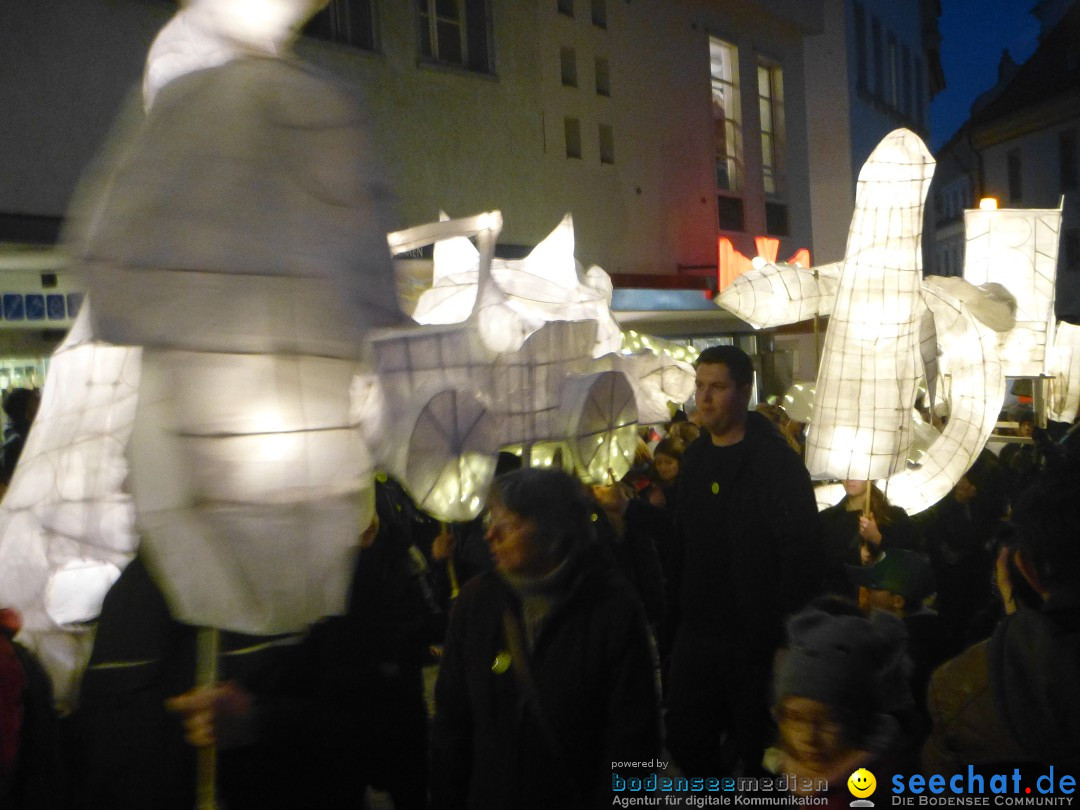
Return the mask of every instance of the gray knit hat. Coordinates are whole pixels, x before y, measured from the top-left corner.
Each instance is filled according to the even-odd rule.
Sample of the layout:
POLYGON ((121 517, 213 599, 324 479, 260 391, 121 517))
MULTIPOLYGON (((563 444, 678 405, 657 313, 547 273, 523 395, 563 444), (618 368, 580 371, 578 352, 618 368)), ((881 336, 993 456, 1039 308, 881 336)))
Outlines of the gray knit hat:
POLYGON ((777 667, 774 684, 776 701, 791 696, 805 697, 865 717, 892 710, 910 700, 910 690, 905 696, 896 692, 906 690, 906 630, 901 619, 881 611, 874 611, 870 619, 851 615, 833 615, 816 608, 809 608, 791 618, 788 623, 788 646, 777 667))

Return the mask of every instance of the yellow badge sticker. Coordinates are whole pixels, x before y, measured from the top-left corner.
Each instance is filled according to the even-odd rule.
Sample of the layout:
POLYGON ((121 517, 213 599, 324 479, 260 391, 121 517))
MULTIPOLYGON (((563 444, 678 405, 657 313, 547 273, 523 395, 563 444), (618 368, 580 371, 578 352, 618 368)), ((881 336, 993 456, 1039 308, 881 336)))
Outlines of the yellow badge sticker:
POLYGON ((857 798, 863 799, 872 795, 876 789, 876 779, 872 772, 864 768, 860 768, 851 774, 847 782, 850 793, 857 798))
POLYGON ((510 668, 511 662, 511 654, 507 651, 501 651, 496 656, 491 666, 492 672, 499 675, 504 674, 510 668))
POLYGON ((718 482, 713 482, 711 485, 711 492, 715 495, 719 493, 720 489, 718 482))

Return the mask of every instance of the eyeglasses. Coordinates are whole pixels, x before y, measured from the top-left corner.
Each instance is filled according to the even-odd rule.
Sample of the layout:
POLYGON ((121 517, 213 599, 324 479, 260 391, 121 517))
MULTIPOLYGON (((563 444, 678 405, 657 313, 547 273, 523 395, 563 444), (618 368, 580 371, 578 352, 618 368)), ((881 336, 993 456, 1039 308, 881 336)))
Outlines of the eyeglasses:
POLYGON ((840 734, 843 729, 842 723, 827 715, 808 715, 780 707, 773 710, 773 715, 776 720, 794 727, 800 731, 807 731, 812 730, 824 735, 834 736, 840 734))

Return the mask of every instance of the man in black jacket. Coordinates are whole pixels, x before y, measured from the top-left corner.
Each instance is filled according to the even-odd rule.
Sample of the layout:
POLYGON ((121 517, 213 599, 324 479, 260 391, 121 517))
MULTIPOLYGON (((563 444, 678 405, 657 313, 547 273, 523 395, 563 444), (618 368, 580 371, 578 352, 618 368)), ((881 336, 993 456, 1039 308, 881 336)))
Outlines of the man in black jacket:
POLYGON ((675 762, 690 776, 710 776, 758 772, 769 732, 768 689, 773 651, 782 644, 784 618, 805 604, 819 589, 822 561, 818 515, 810 479, 801 461, 767 419, 748 410, 754 380, 751 359, 735 346, 716 346, 701 352, 696 369, 696 401, 703 432, 683 456, 676 509, 678 553, 674 601, 680 615, 670 666, 667 713, 668 748, 675 762))

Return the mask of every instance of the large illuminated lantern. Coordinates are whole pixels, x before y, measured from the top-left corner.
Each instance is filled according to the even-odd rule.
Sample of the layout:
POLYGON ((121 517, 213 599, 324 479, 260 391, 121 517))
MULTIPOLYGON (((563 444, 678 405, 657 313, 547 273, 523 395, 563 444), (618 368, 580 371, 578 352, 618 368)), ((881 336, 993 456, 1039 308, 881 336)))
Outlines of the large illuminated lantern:
POLYGON ((1015 326, 1003 334, 1000 352, 1005 374, 1009 377, 1040 377, 1048 372, 1049 349, 1054 345, 1054 300, 1061 217, 1061 209, 979 209, 965 210, 966 240, 964 262, 964 279, 976 285, 995 283, 1005 286, 1016 300, 1015 326))
POLYGON ((904 466, 912 438, 912 413, 917 383, 922 372, 919 349, 920 312, 917 305, 921 282, 921 228, 923 205, 933 170, 933 160, 918 136, 902 129, 887 136, 873 152, 859 175, 854 216, 816 384, 815 416, 808 433, 805 460, 812 477, 868 480, 885 478, 904 466))
POLYGON ((673 352, 628 349, 610 311, 611 282, 601 269, 577 267, 569 218, 522 263, 491 262, 501 218, 497 212, 391 234, 394 250, 434 241, 437 276, 418 323, 405 321, 398 308, 387 233, 389 192, 371 159, 360 106, 350 89, 282 56, 294 30, 320 2, 193 0, 167 25, 151 50, 143 100, 119 132, 72 209, 67 244, 93 302, 53 360, 41 412, 0 513, 0 594, 25 615, 23 639, 44 656, 61 704, 70 705, 90 647, 85 623, 95 618, 106 589, 139 546, 179 621, 257 634, 294 630, 343 609, 359 532, 371 522, 374 463, 399 476, 432 515, 453 520, 477 515, 501 444, 558 444, 587 480, 622 476, 629 465, 638 418, 666 419, 666 398, 682 402, 693 388, 693 370, 673 352), (241 5, 270 27, 246 29, 241 5), (456 316, 440 297, 468 300, 456 316), (446 265, 456 253, 469 268, 446 265))
POLYGON ((61 707, 69 709, 94 636, 87 623, 97 616, 106 591, 129 560, 138 543, 133 527, 134 507, 123 485, 130 472, 124 451, 132 429, 140 380, 140 350, 111 346, 91 338, 88 307, 85 303, 69 334, 53 354, 39 410, 0 509, 0 590, 5 606, 16 606, 24 616, 20 640, 32 647, 53 679, 54 693, 61 707))
POLYGON ((924 147, 912 133, 900 129, 886 137, 862 170, 847 254, 833 295, 833 266, 809 270, 760 260, 717 299, 719 303, 756 326, 777 326, 817 315, 831 315, 808 440, 807 461, 816 478, 883 478, 891 500, 914 514, 945 496, 982 449, 993 430, 1003 401, 1006 376, 1055 374, 1051 413, 1068 414, 1075 406, 1072 334, 1068 324, 1057 324, 1061 335, 1048 347, 1047 335, 1052 334, 1052 295, 1060 211, 983 211, 969 212, 969 246, 964 279, 919 278, 922 203, 933 165, 924 147), (926 380, 931 406, 937 398, 948 403, 949 422, 940 433, 918 421, 911 407, 919 380, 926 380))
POLYGON ((392 250, 400 253, 434 242, 434 285, 420 297, 414 317, 441 325, 422 329, 386 329, 371 335, 375 368, 355 382, 354 395, 358 418, 380 465, 402 481, 426 511, 444 520, 466 520, 478 514, 494 469, 495 453, 501 445, 561 445, 577 475, 587 482, 604 482, 624 476, 632 464, 640 412, 653 422, 667 417, 665 395, 678 402, 689 396, 693 382, 691 367, 660 352, 621 353, 622 335, 610 314, 610 283, 601 269, 592 267, 583 281, 573 256, 573 232, 569 217, 523 261, 493 263, 493 248, 503 220, 497 211, 470 218, 436 223, 389 235, 392 250))

